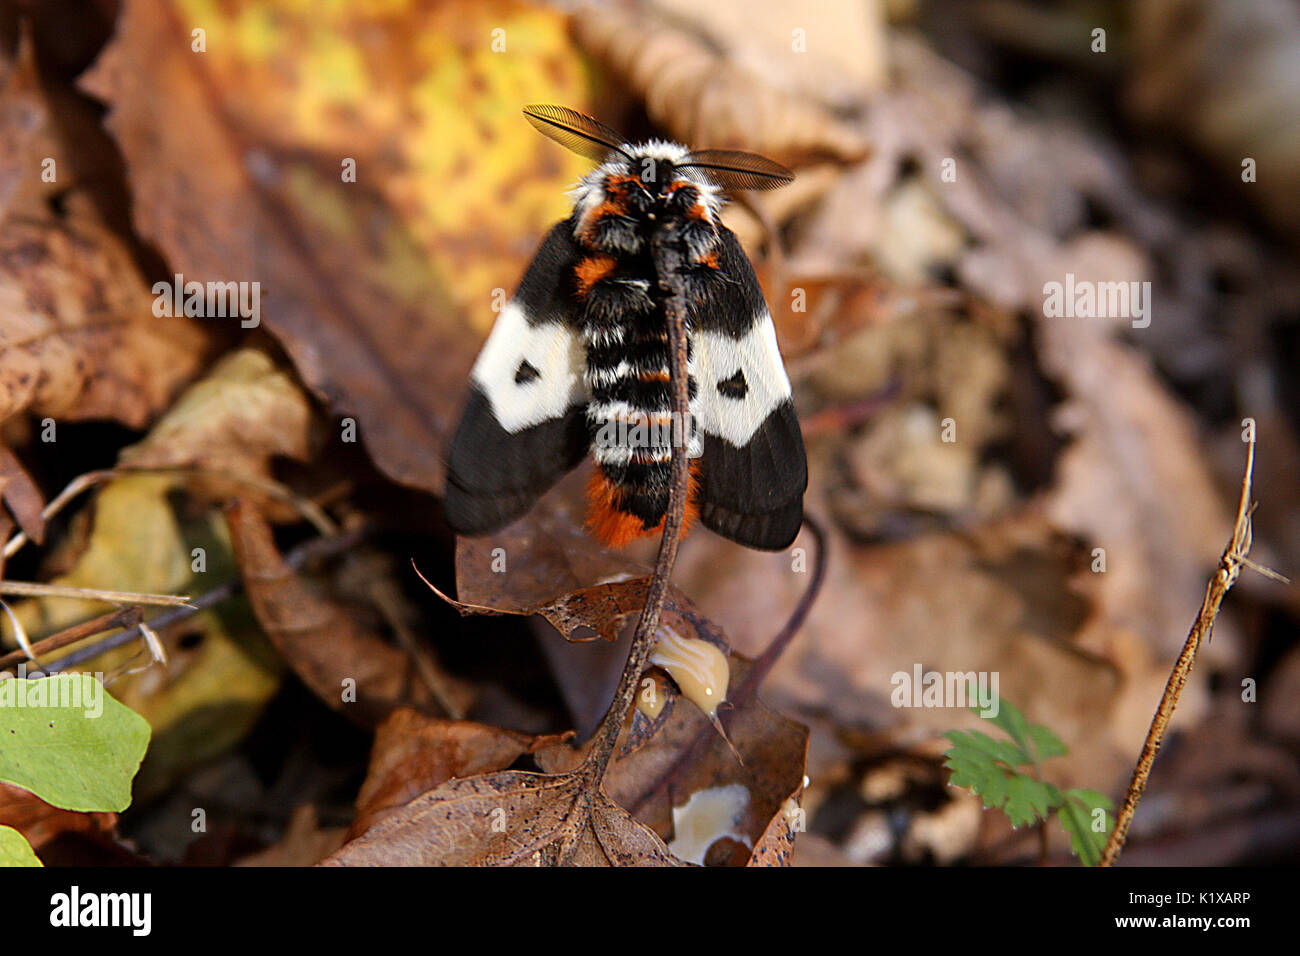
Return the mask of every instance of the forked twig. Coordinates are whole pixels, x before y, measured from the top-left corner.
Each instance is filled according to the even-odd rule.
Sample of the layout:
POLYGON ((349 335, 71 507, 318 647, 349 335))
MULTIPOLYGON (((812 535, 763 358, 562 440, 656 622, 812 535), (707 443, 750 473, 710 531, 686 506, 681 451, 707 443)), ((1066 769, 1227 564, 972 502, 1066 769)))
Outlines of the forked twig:
POLYGON ((1214 623, 1226 594, 1235 583, 1242 567, 1248 567, 1276 580, 1287 581, 1284 577, 1249 560, 1247 556, 1252 543, 1251 514, 1255 508, 1250 501, 1255 447, 1253 437, 1249 444, 1237 515, 1232 537, 1224 551, 1214 575, 1209 582, 1200 610, 1171 673, 1152 721, 1124 800, 1100 861, 1100 866, 1112 866, 1122 851, 1128 830, 1165 734, 1202 642, 1208 643, 1212 637, 1214 623))

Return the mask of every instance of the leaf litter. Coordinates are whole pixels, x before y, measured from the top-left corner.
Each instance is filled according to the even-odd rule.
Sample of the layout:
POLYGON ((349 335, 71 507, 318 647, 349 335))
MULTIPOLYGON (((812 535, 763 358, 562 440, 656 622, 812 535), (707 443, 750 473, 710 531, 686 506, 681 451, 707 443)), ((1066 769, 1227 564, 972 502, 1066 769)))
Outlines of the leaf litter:
MULTIPOLYGON (((1300 300, 1300 277, 1256 226, 1180 196, 1178 162, 1125 157, 1110 136, 1059 111, 1019 109, 967 65, 988 56, 987 25, 935 32, 926 11, 834 3, 806 36, 825 56, 799 56, 772 4, 644 4, 569 14, 516 2, 360 5, 310 17, 291 4, 272 22, 240 2, 213 12, 206 55, 190 52, 189 3, 125 3, 112 32, 87 30, 83 56, 57 56, 37 23, 0 56, 0 514, 13 576, 99 589, 242 595, 160 631, 166 665, 132 645, 93 662, 155 729, 132 811, 79 823, 8 803, 0 816, 43 844, 149 830, 149 800, 184 786, 204 759, 246 760, 288 747, 304 763, 266 792, 273 833, 233 809, 205 848, 225 858, 295 863, 677 863, 787 863, 800 845, 822 862, 1024 860, 1025 845, 941 787, 942 733, 962 724, 948 711, 891 706, 893 677, 914 668, 1001 673, 1003 691, 1070 746, 1052 779, 1116 795, 1224 531, 1245 416, 1260 428, 1258 550, 1284 570, 1300 560, 1286 489, 1298 442, 1287 411, 1287 316, 1300 300), (583 165, 550 149, 519 121, 514 101, 561 101, 657 135, 766 152, 799 167, 794 187, 727 210, 767 289, 810 447, 809 512, 825 526, 829 555, 823 592, 785 653, 766 655, 775 628, 808 589, 809 533, 786 555, 755 554, 697 531, 684 542, 664 626, 729 655, 723 738, 661 665, 646 669, 648 699, 623 727, 601 792, 581 770, 645 594, 653 553, 600 549, 582 529, 579 473, 501 534, 453 543, 436 521, 443 448, 494 291, 511 286, 583 165), (1152 279, 1160 307, 1151 329, 1043 315, 1042 286, 1070 271, 1080 279, 1152 279), (200 281, 261 281, 263 326, 154 314, 153 282, 179 274, 200 281), (297 691, 331 740, 354 742, 346 784, 276 708, 297 691), (366 531, 351 553, 292 569, 284 557, 308 535, 366 531), (533 36, 532 49, 490 57, 480 41, 488 23, 533 36), (433 583, 455 579, 460 618, 425 591, 410 561, 433 583), (33 174, 49 156, 60 170, 54 183, 33 174), (343 158, 356 160, 356 183, 339 178, 343 158), (954 157, 954 181, 934 174, 954 157)), ((1164 794, 1179 813, 1152 815, 1151 830, 1203 854, 1202 825, 1242 836, 1295 799, 1293 710, 1269 695, 1262 729, 1241 718, 1235 674, 1250 671, 1260 634, 1294 619, 1277 585, 1244 581, 1235 596, 1251 613, 1223 619, 1174 721, 1194 745, 1173 752, 1164 794)), ((1203 120, 1225 34, 1216 20, 1198 25, 1204 44, 1170 57, 1170 5, 1157 5, 1131 26, 1141 66, 1128 79, 1138 123, 1162 118, 1229 175, 1255 144, 1281 169, 1287 144, 1235 126, 1221 136, 1203 120)), ((87 621, 103 608, 48 597, 15 608, 34 640, 87 621)), ((1242 196, 1283 233, 1294 231, 1289 180, 1268 176, 1242 196)), ((1235 87, 1249 103, 1284 103, 1287 89, 1265 68, 1235 87)), ((1280 28, 1257 47, 1275 67, 1293 36, 1280 28)), ((1293 683, 1295 654, 1282 653, 1270 679, 1293 683)), ((1262 6, 1243 2, 1233 23, 1258 24, 1262 6)), ((161 860, 181 860, 185 847, 150 843, 161 860)))

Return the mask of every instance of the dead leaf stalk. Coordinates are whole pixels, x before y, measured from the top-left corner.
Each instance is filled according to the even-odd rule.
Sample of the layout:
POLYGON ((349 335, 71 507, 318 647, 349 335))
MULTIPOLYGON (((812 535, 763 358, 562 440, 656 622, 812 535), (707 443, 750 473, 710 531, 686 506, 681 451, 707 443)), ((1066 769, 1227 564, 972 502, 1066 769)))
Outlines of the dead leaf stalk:
POLYGON ((0 581, 0 594, 27 597, 84 599, 126 605, 131 604, 169 607, 191 607, 189 595, 167 595, 73 587, 34 582, 0 581))

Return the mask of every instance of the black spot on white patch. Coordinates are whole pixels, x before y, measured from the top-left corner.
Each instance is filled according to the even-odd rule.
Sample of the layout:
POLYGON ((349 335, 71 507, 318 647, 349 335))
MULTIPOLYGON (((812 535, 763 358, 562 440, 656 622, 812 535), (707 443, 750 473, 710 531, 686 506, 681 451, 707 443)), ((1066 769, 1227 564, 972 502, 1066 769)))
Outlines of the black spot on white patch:
POLYGON ((726 379, 717 381, 717 391, 724 396, 736 400, 744 399, 748 391, 748 385, 742 369, 738 368, 733 375, 726 379))
POLYGON ((540 371, 525 359, 523 359, 518 367, 514 376, 514 382, 518 385, 524 385, 540 377, 540 371))

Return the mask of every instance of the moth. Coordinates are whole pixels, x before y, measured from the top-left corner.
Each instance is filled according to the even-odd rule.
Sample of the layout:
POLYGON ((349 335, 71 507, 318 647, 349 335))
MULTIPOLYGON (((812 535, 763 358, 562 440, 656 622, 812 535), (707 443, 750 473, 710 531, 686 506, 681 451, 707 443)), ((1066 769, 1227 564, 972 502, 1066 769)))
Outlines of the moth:
POLYGON ((600 163, 573 189, 573 214, 550 229, 511 299, 504 305, 471 371, 469 396, 449 450, 445 510, 451 529, 466 535, 488 534, 524 514, 541 495, 590 453, 595 464, 588 485, 588 529, 611 547, 661 531, 667 509, 672 449, 680 446, 690 456, 687 526, 696 519, 720 535, 756 549, 784 550, 799 532, 807 473, 804 447, 771 317, 755 274, 736 237, 720 220, 724 191, 773 188, 793 181, 791 171, 759 155, 729 150, 694 150, 658 139, 635 145, 590 117, 559 106, 529 106, 524 115, 536 129, 562 145, 600 163), (690 422, 672 422, 669 345, 664 302, 650 247, 655 234, 669 226, 683 263, 689 380, 690 422))

